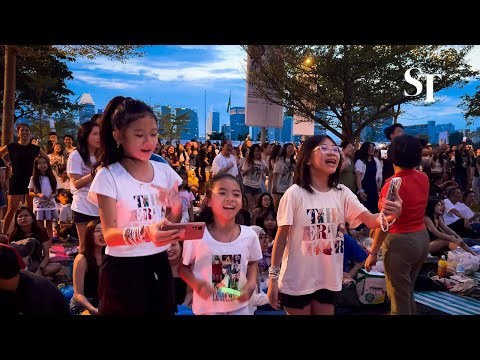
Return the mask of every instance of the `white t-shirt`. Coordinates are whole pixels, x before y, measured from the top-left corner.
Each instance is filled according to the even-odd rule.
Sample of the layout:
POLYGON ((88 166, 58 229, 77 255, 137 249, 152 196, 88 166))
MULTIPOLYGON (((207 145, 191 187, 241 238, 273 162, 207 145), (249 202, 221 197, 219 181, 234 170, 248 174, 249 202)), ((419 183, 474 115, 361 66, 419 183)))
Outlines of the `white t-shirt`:
POLYGON ((349 223, 351 227, 356 227, 362 223, 356 218, 362 213, 368 211, 360 202, 350 189, 340 184, 341 190, 332 189, 327 192, 320 192, 314 189, 312 194, 295 184, 287 190, 280 201, 277 218, 278 227, 291 224, 282 261, 279 279, 279 290, 283 293, 296 296, 310 294, 320 289, 327 289, 333 291, 338 291, 342 289, 344 245, 345 222, 349 223))
POLYGON ((450 212, 452 209, 456 209, 460 211, 459 207, 457 206, 461 203, 459 201, 455 204, 452 203, 449 199, 445 199, 444 202, 445 208, 443 218, 446 225, 449 225, 459 220, 460 218, 456 215, 454 213, 450 212))
POLYGON ((186 223, 190 222, 189 207, 190 209, 191 203, 191 202, 195 200, 194 196, 193 196, 192 192, 184 190, 180 190, 182 191, 179 191, 179 195, 182 200, 182 216, 181 223, 186 223))
POLYGON ((235 158, 232 154, 227 158, 221 153, 219 153, 214 159, 212 165, 212 174, 213 176, 217 174, 220 170, 227 167, 229 163, 232 163, 233 165, 229 170, 227 173, 232 175, 236 177, 238 174, 238 170, 235 158))
POLYGON ((265 174, 268 170, 266 164, 262 161, 254 160, 254 169, 255 167, 253 174, 250 170, 250 165, 245 161, 242 166, 242 171, 248 170, 242 177, 244 185, 254 188, 259 189, 261 188, 262 181, 265 174))
MULTIPOLYGON (((157 196, 158 190, 149 185, 156 185, 165 188, 169 188, 173 187, 175 182, 181 183, 182 179, 169 165, 153 161, 150 161, 154 171, 154 177, 152 182, 148 183, 142 182, 132 177, 119 162, 115 163, 106 168, 100 169, 92 182, 88 196, 88 200, 98 205, 97 194, 104 195, 116 199, 117 218, 118 228, 123 229, 127 227, 146 225, 160 221, 165 218, 166 208, 157 202, 157 196)), ((146 242, 138 245, 123 245, 111 247, 107 246, 106 250, 106 254, 118 257, 133 257, 151 255, 165 251, 170 246, 157 247, 151 242, 146 242)))
POLYGON ((195 314, 203 314, 235 311, 248 305, 248 301, 242 302, 241 303, 236 300, 236 296, 224 293, 218 290, 222 287, 225 287, 241 291, 247 280, 246 274, 248 261, 259 261, 262 257, 261 248, 257 234, 251 228, 242 225, 240 234, 238 238, 228 243, 223 243, 218 241, 213 238, 206 228, 202 240, 188 241, 184 241, 183 252, 183 264, 188 265, 193 264, 192 270, 195 277, 206 281, 216 288, 217 292, 210 298, 206 300, 202 299, 195 291, 193 294, 193 303, 192 309, 195 314))
POLYGON ((34 181, 32 176, 29 183, 28 188, 34 190, 34 192, 41 193, 46 196, 42 198, 35 196, 33 199, 33 211, 43 210, 41 211, 57 210, 56 203, 54 198, 49 198, 50 195, 52 195, 52 189, 49 178, 46 176, 40 176, 40 181, 41 189, 36 188, 34 181))
POLYGON ((277 158, 274 164, 273 173, 277 173, 276 192, 280 193, 284 193, 293 183, 294 168, 291 163, 290 159, 283 160, 283 158, 277 158))
POLYGON ((459 211, 462 215, 468 219, 472 218, 475 214, 468 206, 463 203, 459 202, 458 201, 455 205, 455 206, 459 211))
MULTIPOLYGON (((79 175, 82 177, 89 174, 91 171, 91 167, 87 167, 77 150, 75 150, 69 155, 67 163, 67 173, 70 178, 71 184, 70 190, 73 196, 73 200, 71 208, 73 211, 92 216, 99 216, 98 207, 87 200, 89 190, 91 183, 86 185, 80 189, 76 189, 73 183, 73 178, 71 174, 79 175)), ((95 156, 91 156, 90 159, 91 164, 95 164, 96 160, 95 156)))
POLYGON ((59 221, 67 223, 71 223, 73 219, 71 208, 71 204, 59 204, 58 207, 58 211, 59 215, 58 217, 59 221))

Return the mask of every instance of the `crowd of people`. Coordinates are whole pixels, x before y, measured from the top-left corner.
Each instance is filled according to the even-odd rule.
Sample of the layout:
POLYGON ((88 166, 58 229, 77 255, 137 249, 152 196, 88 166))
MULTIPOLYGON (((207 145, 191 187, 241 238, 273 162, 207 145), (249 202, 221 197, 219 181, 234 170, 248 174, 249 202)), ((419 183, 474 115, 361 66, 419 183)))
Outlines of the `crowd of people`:
POLYGON ((404 133, 402 124, 394 124, 384 131, 391 144, 385 153, 369 142, 358 144, 346 141, 338 145, 328 136, 312 136, 300 144, 256 144, 247 139, 236 148, 229 140, 218 142, 192 140, 175 146, 158 138, 158 122, 151 108, 142 101, 117 96, 108 103, 104 113, 81 125, 76 138, 65 134, 62 144, 52 132, 47 146, 41 149, 26 123, 17 124, 17 141, 0 148, 2 229, 0 255, 8 259, 0 268, 0 301, 7 298, 11 307, 6 313, 30 313, 12 305, 8 295, 24 282, 52 289, 37 277, 51 279, 60 269, 59 263, 50 263, 49 252, 53 240, 75 234, 79 251, 73 266, 74 295, 70 303, 70 314, 113 315, 172 315, 185 306, 195 314, 251 314, 260 306, 294 315, 334 314, 335 298, 346 278, 351 279, 364 264, 367 271, 374 266, 381 247, 392 314, 415 314, 413 291, 415 280, 428 254, 436 256, 459 247, 469 252, 480 236, 479 210, 480 178, 478 156, 468 144, 432 146, 404 133), (168 229, 171 223, 200 222, 206 225, 202 240, 183 240, 186 230, 168 229), (358 235, 370 231, 373 241, 369 248, 359 246, 358 235), (391 177, 400 177, 403 185, 387 198, 391 177), (12 260, 26 247, 32 250, 30 256, 12 260))

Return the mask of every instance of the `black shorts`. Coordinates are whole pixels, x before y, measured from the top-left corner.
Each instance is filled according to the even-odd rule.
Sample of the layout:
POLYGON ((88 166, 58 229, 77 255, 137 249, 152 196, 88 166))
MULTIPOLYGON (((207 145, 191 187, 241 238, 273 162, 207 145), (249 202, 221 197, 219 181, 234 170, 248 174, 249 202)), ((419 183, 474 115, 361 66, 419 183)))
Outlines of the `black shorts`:
POLYGON ((99 219, 99 216, 94 216, 81 213, 77 212, 72 210, 73 218, 73 222, 76 224, 89 223, 90 221, 99 219))
POLYGON ((291 308, 302 309, 306 306, 310 304, 311 300, 315 300, 320 303, 325 304, 334 304, 334 296, 335 292, 330 290, 324 289, 320 289, 311 294, 295 296, 282 293, 279 293, 279 297, 281 305, 287 307, 291 308))
POLYGON ((8 195, 25 195, 29 193, 29 189, 28 187, 30 178, 16 177, 11 177, 8 181, 8 195))
POLYGON ((103 315, 127 315, 131 316, 160 315, 174 315, 177 309, 175 302, 174 289, 174 282, 166 251, 154 255, 134 257, 115 257, 107 255, 104 265, 100 273, 99 286, 99 313, 103 315))

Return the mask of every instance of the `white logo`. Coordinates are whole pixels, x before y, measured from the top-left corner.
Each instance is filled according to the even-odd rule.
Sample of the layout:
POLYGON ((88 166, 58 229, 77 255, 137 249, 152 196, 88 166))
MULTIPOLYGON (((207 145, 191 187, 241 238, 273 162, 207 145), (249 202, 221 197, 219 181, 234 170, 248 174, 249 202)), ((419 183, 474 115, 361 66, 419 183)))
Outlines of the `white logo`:
POLYGON ((435 76, 439 77, 441 79, 443 75, 437 74, 423 74, 419 68, 411 68, 406 71, 404 76, 406 81, 410 84, 416 87, 416 93, 411 95, 404 91, 404 96, 416 96, 420 94, 423 90, 423 86, 421 82, 415 78, 410 75, 410 72, 415 69, 419 71, 418 78, 425 76, 426 78, 426 95, 425 102, 429 103, 435 101, 433 97, 433 84, 435 76))

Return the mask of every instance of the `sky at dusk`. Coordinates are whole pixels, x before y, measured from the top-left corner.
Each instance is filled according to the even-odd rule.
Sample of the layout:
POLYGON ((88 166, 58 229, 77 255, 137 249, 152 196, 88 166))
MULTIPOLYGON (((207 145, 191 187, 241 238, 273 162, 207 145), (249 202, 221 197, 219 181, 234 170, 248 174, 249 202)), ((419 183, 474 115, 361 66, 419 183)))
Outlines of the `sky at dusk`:
MULTIPOLYGON (((71 98, 72 102, 84 93, 90 93, 98 109, 103 109, 111 98, 118 95, 128 96, 142 100, 151 105, 168 105, 172 107, 187 107, 197 111, 199 119, 199 132, 203 137, 205 129, 205 111, 219 111, 221 123, 228 123, 229 116, 226 111, 230 90, 232 95, 231 107, 245 106, 245 80, 246 52, 238 45, 155 45, 141 49, 146 52, 144 57, 131 59, 124 63, 103 58, 97 58, 93 60, 80 58, 67 64, 72 72, 75 79, 67 82, 68 86, 76 94, 71 98)), ((458 129, 465 129, 465 121, 458 106, 461 95, 474 93, 479 81, 472 81, 462 88, 451 88, 435 94, 435 103, 429 106, 418 106, 404 105, 401 109, 406 111, 398 118, 403 125, 421 124, 434 119, 438 124, 451 123, 458 129)), ((469 55, 469 60, 476 70, 480 69, 480 46, 476 46, 469 55)), ((475 129, 480 126, 479 120, 471 128, 475 129)))

